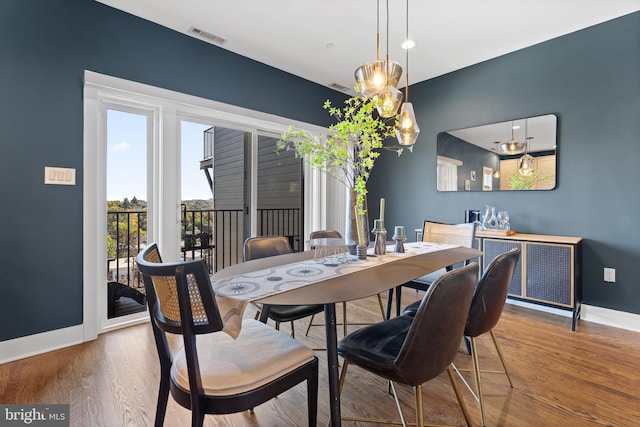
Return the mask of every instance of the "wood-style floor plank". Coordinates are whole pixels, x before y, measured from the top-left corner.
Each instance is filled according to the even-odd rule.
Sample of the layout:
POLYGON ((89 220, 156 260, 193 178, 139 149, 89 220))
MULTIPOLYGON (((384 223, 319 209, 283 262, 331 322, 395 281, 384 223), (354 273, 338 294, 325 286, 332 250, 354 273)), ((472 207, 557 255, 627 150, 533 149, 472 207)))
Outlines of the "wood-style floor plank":
MULTIPOLYGON (((569 318, 508 305, 496 330, 514 385, 511 389, 504 374, 487 373, 483 375, 487 426, 603 426, 630 427, 640 424, 640 333, 579 321, 577 332, 572 332, 569 318)), ((79 427, 153 426, 158 382, 158 362, 149 323, 103 334, 96 341, 0 365, 0 403, 35 404, 70 403, 71 425, 79 427)), ((306 422, 306 389, 302 384, 252 411, 225 416, 206 416, 205 426, 303 426, 306 422)), ((342 398, 342 415, 398 419, 394 401, 387 393, 386 382, 352 365, 349 370, 342 398)), ((463 419, 445 373, 423 387, 425 419, 434 423, 462 424, 463 419)), ((353 322, 375 322, 381 319, 376 297, 347 304, 349 320, 353 322)), ((320 358, 319 425, 327 425, 329 412, 325 352, 316 352, 320 358)), ((498 370, 500 365, 489 335, 477 339, 480 362, 485 370, 498 370)), ((190 412, 170 400, 165 425, 175 427, 190 426, 190 412)), ((310 337, 303 337, 307 321, 299 321, 296 326, 297 338, 313 347, 324 347, 324 327, 312 327, 310 337)), ((407 421, 415 421, 413 397, 410 387, 397 386, 407 421)), ((459 382, 475 425, 479 425, 479 409, 471 394, 459 382)), ((459 369, 471 369, 471 360, 462 344, 454 362, 459 369)), ((408 304, 422 295, 412 290, 404 290, 403 301, 408 304)), ((462 375, 473 385, 473 378, 469 371, 462 375)), ((178 336, 173 342, 177 347, 181 342, 178 336)), ((349 325, 350 332, 360 326, 349 325)), ((288 331, 288 326, 283 324, 282 331, 288 331)), ((317 316, 316 322, 322 322, 322 316, 317 316)), ((352 426, 367 424, 343 423, 352 426)), ((342 319, 338 305, 338 319, 342 319)))

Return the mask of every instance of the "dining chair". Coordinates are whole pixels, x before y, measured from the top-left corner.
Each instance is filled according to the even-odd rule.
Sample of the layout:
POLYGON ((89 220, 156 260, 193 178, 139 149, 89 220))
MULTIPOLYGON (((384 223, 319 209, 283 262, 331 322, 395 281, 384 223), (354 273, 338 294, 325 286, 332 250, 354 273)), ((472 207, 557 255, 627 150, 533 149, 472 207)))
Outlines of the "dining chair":
POLYGON ((513 384, 508 372, 501 349, 493 329, 501 317, 507 297, 509 287, 513 277, 516 266, 520 258, 521 252, 519 248, 514 248, 509 251, 495 257, 485 270, 476 287, 472 301, 469 314, 465 328, 464 336, 469 338, 471 343, 471 351, 473 362, 473 371, 478 395, 474 395, 480 404, 482 426, 485 426, 485 410, 481 379, 481 373, 505 373, 510 387, 513 388, 513 384), (489 332, 502 366, 503 371, 481 371, 476 343, 476 338, 489 332))
POLYGON ((163 427, 169 392, 178 404, 192 411, 192 426, 203 426, 205 414, 227 414, 252 409, 306 380, 309 426, 316 426, 317 416, 318 360, 312 350, 293 339, 254 319, 243 319, 240 335, 235 339, 222 330, 223 324, 211 285, 206 264, 203 259, 163 264, 156 244, 151 244, 137 255, 136 261, 144 282, 152 328, 160 361, 160 384, 154 426, 163 427), (173 355, 168 343, 166 333, 182 334, 184 346, 173 355))
MULTIPOLYGON (((463 380, 480 405, 482 426, 485 426, 485 414, 481 378, 481 373, 504 373, 511 388, 513 385, 505 364, 502 352, 493 329, 502 315, 508 292, 521 252, 519 248, 514 248, 509 251, 495 257, 483 273, 475 289, 464 333, 465 343, 469 340, 470 347, 469 352, 472 356, 474 377, 476 385, 475 391, 463 380), (476 344, 476 338, 489 332, 503 369, 502 371, 480 371, 478 355, 476 344)), ((415 303, 409 306, 401 313, 405 316, 414 316, 418 307, 415 303)))
MULTIPOLYGON (((450 224, 425 220, 423 224, 422 233, 422 241, 426 243, 441 243, 462 246, 472 248, 474 243, 476 227, 476 223, 450 224)), ((400 315, 401 304, 402 288, 406 287, 424 291, 439 277, 447 271, 453 270, 453 266, 447 266, 447 267, 405 283, 395 288, 396 300, 396 316, 400 315)), ((391 316, 391 311, 394 289, 392 288, 388 292, 386 315, 387 319, 391 316)), ((467 264, 472 261, 466 261, 467 264)))
MULTIPOLYGON (((348 366, 353 364, 390 381, 390 387, 396 401, 402 422, 406 426, 395 389, 394 382, 411 386, 415 389, 416 417, 416 425, 423 427, 424 423, 422 404, 422 385, 446 371, 467 424, 471 423, 468 412, 455 379, 452 363, 457 352, 462 338, 478 273, 477 263, 473 263, 466 266, 443 274, 426 291, 415 317, 407 316, 398 316, 360 329, 350 334, 338 343, 338 353, 344 360, 338 388, 343 389, 348 366)), ((344 417, 344 420, 398 424, 396 421, 344 417)))
MULTIPOLYGON (((243 246, 243 256, 245 261, 263 258, 271 256, 286 254, 293 252, 288 239, 283 236, 259 236, 246 239, 243 246)), ((275 327, 278 331, 281 322, 291 322, 291 337, 295 338, 294 320, 295 321, 324 311, 324 305, 263 305, 262 309, 268 309, 268 317, 275 321, 275 327)))

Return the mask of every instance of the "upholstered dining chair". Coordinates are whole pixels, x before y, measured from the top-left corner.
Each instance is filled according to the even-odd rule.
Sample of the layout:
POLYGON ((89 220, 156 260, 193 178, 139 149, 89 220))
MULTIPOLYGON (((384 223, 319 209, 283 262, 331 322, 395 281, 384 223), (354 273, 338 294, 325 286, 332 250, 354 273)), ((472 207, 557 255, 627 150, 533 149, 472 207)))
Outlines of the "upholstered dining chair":
POLYGON ((304 381, 307 385, 308 413, 308 426, 316 426, 317 416, 318 361, 312 350, 293 339, 254 319, 243 319, 241 331, 236 340, 222 330, 222 323, 205 263, 202 259, 172 263, 163 263, 156 245, 152 244, 137 255, 136 261, 143 278, 154 336, 160 361, 160 382, 154 426, 159 427, 163 425, 170 392, 176 402, 192 411, 192 426, 203 426, 205 414, 227 414, 251 409, 277 396, 304 381), (166 332, 182 335, 184 345, 175 355, 171 352, 166 336, 166 332), (259 348, 259 358, 255 355, 259 348))
MULTIPOLYGON (((474 377, 476 385, 476 391, 469 389, 480 404, 482 426, 485 426, 485 412, 481 378, 481 373, 504 373, 511 388, 513 385, 505 364, 502 352, 493 329, 498 322, 502 314, 506 300, 508 291, 521 252, 519 248, 514 248, 509 251, 495 257, 486 268, 475 289, 468 318, 465 327, 464 336, 470 340, 470 352, 472 356, 474 377), (479 361, 476 343, 476 338, 489 332, 502 366, 503 371, 480 371, 479 361)), ((419 306, 413 302, 401 313, 406 316, 414 316, 419 306)))
MULTIPOLYGON (((395 390, 394 382, 411 386, 415 389, 416 413, 416 425, 424 426, 421 385, 447 371, 451 383, 467 424, 470 425, 470 417, 455 379, 452 362, 458 350, 465 326, 478 273, 477 263, 473 263, 446 273, 437 279, 426 291, 415 317, 407 316, 399 316, 354 331, 338 343, 338 354, 344 358, 340 379, 340 390, 343 389, 348 366, 354 364, 372 373, 389 380, 398 408, 400 408, 395 390)), ((344 420, 399 424, 394 421, 345 417, 344 420)), ((404 424, 404 416, 400 410, 400 416, 404 424)))
MULTIPOLYGON (((449 244, 467 247, 473 247, 475 237, 476 223, 450 224, 425 220, 423 224, 422 233, 422 241, 424 242, 449 244)), ((447 266, 447 267, 405 283, 395 288, 396 300, 396 316, 400 314, 401 304, 402 287, 406 287, 424 291, 440 276, 446 272, 452 270, 454 266, 447 266)), ((393 288, 388 291, 386 317, 390 318, 394 290, 393 288)), ((472 261, 466 261, 467 264, 472 261)))
MULTIPOLYGON (((263 258, 271 256, 286 254, 293 252, 288 239, 283 236, 260 236, 246 239, 243 246, 243 255, 245 261, 263 258)), ((291 336, 295 338, 294 320, 295 321, 324 311, 324 305, 268 305, 269 318, 275 321, 276 329, 279 330, 281 322, 291 322, 291 336)), ((267 308, 263 305, 262 309, 267 308)))

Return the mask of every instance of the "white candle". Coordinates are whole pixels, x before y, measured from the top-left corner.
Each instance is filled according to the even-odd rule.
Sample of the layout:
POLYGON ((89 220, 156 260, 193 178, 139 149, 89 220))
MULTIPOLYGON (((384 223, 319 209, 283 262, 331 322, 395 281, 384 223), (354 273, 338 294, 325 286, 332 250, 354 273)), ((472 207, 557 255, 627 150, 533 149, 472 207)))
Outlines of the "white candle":
POLYGON ((385 200, 384 198, 381 198, 380 201, 380 217, 379 217, 381 221, 384 221, 385 200))

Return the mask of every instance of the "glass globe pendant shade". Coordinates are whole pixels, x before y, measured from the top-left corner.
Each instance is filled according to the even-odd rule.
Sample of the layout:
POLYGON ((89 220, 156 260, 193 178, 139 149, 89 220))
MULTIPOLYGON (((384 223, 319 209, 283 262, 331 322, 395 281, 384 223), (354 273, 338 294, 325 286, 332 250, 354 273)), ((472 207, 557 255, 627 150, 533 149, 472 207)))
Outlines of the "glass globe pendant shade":
POLYGON ((412 103, 405 102, 402 105, 400 113, 399 123, 396 132, 396 136, 400 145, 405 146, 409 146, 414 145, 420 132, 415 116, 412 103))
POLYGON ((389 118, 396 115, 402 102, 403 96, 402 92, 393 86, 391 85, 386 85, 376 96, 378 102, 376 107, 379 115, 383 118, 389 118))
POLYGON ((385 60, 377 60, 368 63, 356 69, 354 76, 360 92, 367 97, 372 97, 382 90, 385 86, 390 85, 397 86, 402 73, 402 68, 398 62, 391 62, 387 63, 385 60))
POLYGON ((533 170, 533 160, 534 160, 532 156, 528 154, 526 154, 519 160, 518 173, 522 176, 530 176, 533 170))
POLYGON ((371 97, 383 89, 386 83, 386 79, 384 67, 385 60, 377 60, 368 63, 356 69, 354 76, 359 89, 363 96, 371 97))
POLYGON ((526 147, 525 143, 514 139, 512 139, 509 141, 500 145, 502 149, 505 154, 514 155, 520 154, 524 152, 526 147))
POLYGON ((403 72, 403 70, 399 62, 393 61, 389 61, 388 60, 386 70, 387 68, 386 85, 397 87, 403 72))

